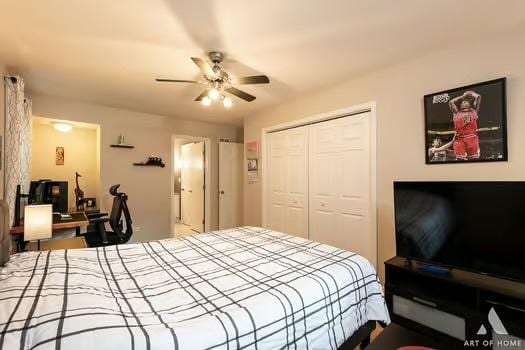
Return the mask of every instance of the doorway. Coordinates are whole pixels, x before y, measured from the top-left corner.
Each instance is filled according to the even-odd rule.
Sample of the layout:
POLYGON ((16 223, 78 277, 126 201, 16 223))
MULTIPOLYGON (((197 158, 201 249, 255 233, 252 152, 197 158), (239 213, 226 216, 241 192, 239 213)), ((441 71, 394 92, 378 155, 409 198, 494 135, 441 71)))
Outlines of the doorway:
POLYGON ((209 231, 210 221, 210 186, 209 161, 210 140, 206 138, 182 135, 174 135, 172 139, 173 165, 172 184, 172 222, 173 236, 177 237, 209 231))
MULTIPOLYGON (((99 212, 103 196, 101 188, 100 173, 100 125, 75 121, 54 119, 34 115, 31 119, 32 125, 31 148, 32 153, 30 179, 36 187, 41 180, 53 181, 58 186, 53 186, 52 196, 38 199, 44 203, 53 202, 53 211, 62 212, 72 212, 78 210, 75 193, 80 190, 83 194, 85 201, 82 205, 84 211, 99 212)), ((75 230, 63 230, 58 233, 54 234, 52 238, 69 238, 75 235, 75 230)))

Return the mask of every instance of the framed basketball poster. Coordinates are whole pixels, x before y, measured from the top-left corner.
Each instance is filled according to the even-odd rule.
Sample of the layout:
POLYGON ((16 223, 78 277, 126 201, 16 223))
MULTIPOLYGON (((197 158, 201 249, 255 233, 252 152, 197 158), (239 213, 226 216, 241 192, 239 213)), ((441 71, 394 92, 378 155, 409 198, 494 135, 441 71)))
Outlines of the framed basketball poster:
POLYGON ((424 96, 425 122, 425 144, 426 164, 432 164, 475 162, 500 161, 508 161, 507 139, 506 110, 506 78, 489 81, 435 93, 424 96))

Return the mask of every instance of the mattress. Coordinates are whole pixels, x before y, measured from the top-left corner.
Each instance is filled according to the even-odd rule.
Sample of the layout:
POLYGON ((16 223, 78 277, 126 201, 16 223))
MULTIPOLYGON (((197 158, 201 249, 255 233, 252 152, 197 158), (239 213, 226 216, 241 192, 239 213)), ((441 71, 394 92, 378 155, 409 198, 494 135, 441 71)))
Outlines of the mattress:
POLYGON ((354 253, 282 233, 254 227, 243 227, 172 239, 100 248, 30 252, 14 255, 6 266, 0 269, 0 348, 5 349, 251 349, 336 349, 360 327, 370 320, 389 322, 388 313, 376 271, 366 259, 354 253))

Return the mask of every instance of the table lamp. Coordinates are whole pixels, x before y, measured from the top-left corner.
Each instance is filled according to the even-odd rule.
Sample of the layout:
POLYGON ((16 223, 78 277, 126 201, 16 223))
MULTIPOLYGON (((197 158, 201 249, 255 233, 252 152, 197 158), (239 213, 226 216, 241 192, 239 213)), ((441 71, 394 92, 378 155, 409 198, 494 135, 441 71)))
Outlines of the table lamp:
POLYGON ((24 211, 24 241, 32 241, 37 240, 38 250, 40 250, 40 239, 48 239, 52 237, 52 226, 53 222, 52 209, 52 205, 26 205, 24 211))

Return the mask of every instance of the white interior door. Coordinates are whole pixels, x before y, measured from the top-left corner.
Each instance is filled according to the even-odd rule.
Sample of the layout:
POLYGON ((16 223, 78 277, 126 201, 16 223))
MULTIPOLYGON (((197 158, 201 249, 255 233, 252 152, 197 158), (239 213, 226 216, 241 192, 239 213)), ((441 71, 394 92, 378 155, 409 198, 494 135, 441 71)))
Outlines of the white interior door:
POLYGON ((271 229, 308 238, 308 127, 299 127, 291 129, 273 133, 268 136, 268 186, 268 195, 267 224, 271 229))
POLYGON ((204 176, 204 142, 188 143, 181 146, 181 158, 183 166, 181 172, 182 222, 190 226, 192 230, 199 232, 204 232, 204 185, 205 181, 204 176))
POLYGON ((191 211, 189 207, 191 191, 191 167, 190 144, 186 144, 181 146, 181 165, 182 163, 181 172, 181 221, 183 224, 190 225, 191 221, 190 216, 191 211))
POLYGON ((242 225, 242 175, 243 153, 243 145, 238 143, 220 142, 219 145, 219 229, 225 229, 237 227, 242 225))
POLYGON ((204 232, 204 202, 205 198, 204 191, 204 142, 191 143, 190 150, 192 163, 191 170, 192 168, 191 179, 191 201, 190 205, 191 211, 191 218, 190 225, 192 229, 198 232, 204 232))
POLYGON ((359 114, 311 125, 309 131, 309 151, 310 155, 309 174, 309 217, 310 239, 328 244, 357 253, 374 262, 376 254, 372 238, 373 231, 371 227, 371 193, 370 112, 359 114))

